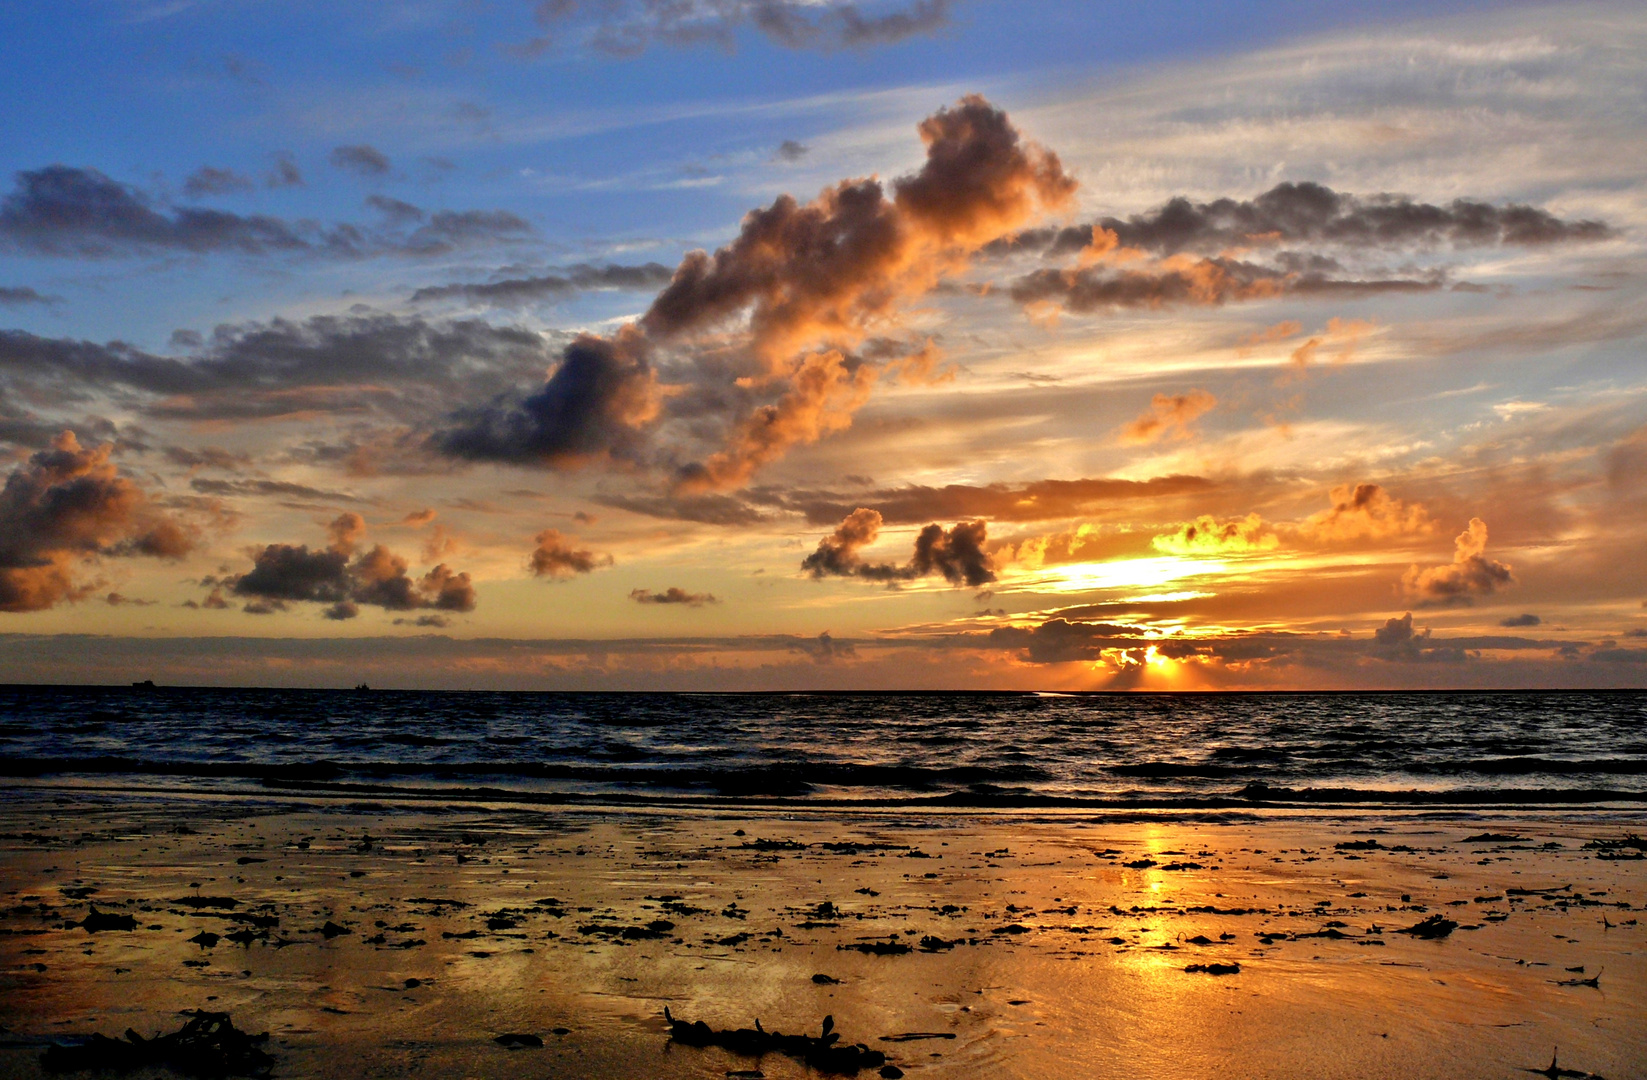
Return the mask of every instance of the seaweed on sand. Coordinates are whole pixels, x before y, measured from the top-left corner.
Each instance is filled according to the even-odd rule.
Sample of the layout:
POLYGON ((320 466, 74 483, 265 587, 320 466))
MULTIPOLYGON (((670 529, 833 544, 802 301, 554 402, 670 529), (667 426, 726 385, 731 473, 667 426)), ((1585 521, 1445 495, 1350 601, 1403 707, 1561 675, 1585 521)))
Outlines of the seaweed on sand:
POLYGON ((674 1018, 667 1006, 663 1012, 671 1027, 671 1039, 684 1045, 697 1047, 718 1046, 738 1055, 757 1056, 771 1052, 781 1053, 801 1061, 821 1074, 854 1075, 862 1070, 882 1068, 886 1063, 885 1055, 862 1044, 842 1045, 839 1033, 833 1031, 833 1016, 825 1016, 819 1036, 791 1035, 765 1030, 757 1018, 754 1028, 716 1030, 703 1021, 689 1022, 674 1018))
POLYGON ((267 1033, 254 1035, 235 1028, 229 1014, 196 1010, 179 1031, 146 1039, 129 1028, 123 1040, 95 1034, 85 1043, 71 1046, 52 1044, 41 1058, 44 1069, 52 1073, 91 1070, 126 1072, 154 1065, 197 1077, 266 1076, 276 1060, 261 1048, 268 1038, 267 1033))

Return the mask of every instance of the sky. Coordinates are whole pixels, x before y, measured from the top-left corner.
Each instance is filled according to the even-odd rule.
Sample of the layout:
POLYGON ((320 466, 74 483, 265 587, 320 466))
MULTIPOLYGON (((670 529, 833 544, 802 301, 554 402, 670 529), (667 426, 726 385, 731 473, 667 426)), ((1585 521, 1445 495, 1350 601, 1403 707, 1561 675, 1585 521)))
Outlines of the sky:
POLYGON ((1637 4, 719 0, 29 0, 0 14, 0 681, 539 689, 1353 689, 1642 686, 1647 679, 1647 13, 1637 4))

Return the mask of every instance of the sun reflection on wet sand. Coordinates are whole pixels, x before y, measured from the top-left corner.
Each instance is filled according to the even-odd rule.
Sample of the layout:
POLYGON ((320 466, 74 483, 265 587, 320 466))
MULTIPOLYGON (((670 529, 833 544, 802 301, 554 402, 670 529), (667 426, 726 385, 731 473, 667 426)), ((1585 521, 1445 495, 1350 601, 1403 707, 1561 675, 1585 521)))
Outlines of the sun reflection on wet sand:
POLYGON ((0 1075, 36 1076, 40 1039, 68 1033, 175 1030, 182 1008, 230 1010, 241 1028, 270 1031, 280 1076, 408 1072, 434 1077, 509 1075, 711 1077, 758 1066, 770 1078, 804 1075, 797 1061, 669 1045, 661 1009, 714 1024, 812 1032, 827 1013, 847 1037, 884 1050, 913 1077, 1477 1076, 1547 1063, 1551 1044, 1584 1069, 1620 1076, 1647 1058, 1642 926, 1647 863, 1593 859, 1581 842, 1641 822, 1597 814, 1446 819, 1433 815, 1137 816, 1125 821, 1052 814, 609 811, 467 806, 339 807, 61 796, 20 792, 1 803, 6 906, 0 922, 0 1021, 14 1036, 0 1052, 0 1075), (134 915, 138 930, 91 933, 74 926, 92 909, 134 915), (1439 912, 1459 927, 1431 941, 1397 932, 1439 912), (542 1050, 508 1052, 491 1040, 510 1031, 542 1036, 542 1050), (1606 971, 1598 988, 1557 985, 1574 968, 1606 971), (1527 842, 1463 843, 1493 825, 1527 842), (907 1031, 956 1036, 882 1043, 907 1031))

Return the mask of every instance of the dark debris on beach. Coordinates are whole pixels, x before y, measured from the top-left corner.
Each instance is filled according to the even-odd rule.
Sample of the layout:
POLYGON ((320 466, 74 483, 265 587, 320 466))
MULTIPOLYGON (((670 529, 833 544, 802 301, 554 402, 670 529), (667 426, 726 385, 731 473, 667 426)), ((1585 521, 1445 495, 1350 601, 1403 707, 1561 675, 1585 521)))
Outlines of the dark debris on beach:
POLYGON ((757 1018, 753 1028, 715 1029, 703 1021, 689 1022, 675 1018, 666 1006, 664 1012, 672 1041, 683 1045, 697 1047, 717 1046, 737 1055, 757 1057, 767 1053, 780 1053, 803 1062, 810 1068, 824 1074, 853 1076, 866 1069, 881 1069, 883 1076, 901 1076, 902 1072, 894 1065, 888 1073, 886 1055, 863 1044, 842 1044, 840 1034, 834 1031, 833 1015, 824 1017, 819 1037, 800 1034, 791 1035, 765 1030, 757 1018))
POLYGON ((251 1034, 236 1028, 228 1014, 197 1009, 179 1031, 146 1039, 130 1028, 121 1040, 94 1033, 87 1041, 72 1045, 54 1043, 43 1054, 41 1064, 47 1072, 109 1071, 122 1073, 150 1067, 165 1067, 184 1075, 200 1077, 267 1076, 276 1060, 262 1048, 269 1034, 251 1034))

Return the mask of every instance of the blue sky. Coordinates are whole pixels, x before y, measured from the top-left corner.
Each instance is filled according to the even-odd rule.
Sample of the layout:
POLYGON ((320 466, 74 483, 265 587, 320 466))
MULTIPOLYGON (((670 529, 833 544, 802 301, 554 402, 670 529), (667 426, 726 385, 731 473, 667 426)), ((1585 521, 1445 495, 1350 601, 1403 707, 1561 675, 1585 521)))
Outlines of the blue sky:
POLYGON ((110 633, 110 656, 208 637, 242 643, 241 679, 351 680, 323 663, 327 640, 376 641, 390 681, 494 677, 514 685, 697 685, 735 671, 749 685, 1444 685, 1639 682, 1647 492, 1640 319, 1644 18, 1631 4, 1014 4, 964 0, 701 0, 672 22, 664 4, 460 0, 372 4, 108 0, 7 5, 0 20, 0 451, 12 475, 0 564, 0 668, 19 678, 122 677, 73 659, 80 632, 110 633), (826 191, 873 174, 900 236, 895 259, 836 265, 827 250, 795 246, 723 310, 669 308, 694 249, 728 248, 725 282, 757 266, 743 215, 793 205, 867 238, 826 191), (963 235, 937 232, 896 178, 954 193, 972 181, 929 155, 991 138, 963 235), (430 633, 453 644, 452 667, 394 673, 394 641, 430 633), (72 485, 96 482, 106 502, 78 524, 52 514, 72 485), (272 639, 316 643, 296 668, 265 655, 272 639), (1164 232, 1175 197, 1203 224, 1189 239, 1164 232), (848 510, 880 523, 852 534, 848 510))

